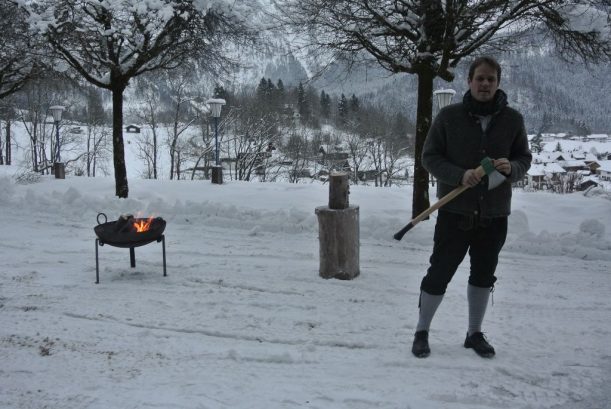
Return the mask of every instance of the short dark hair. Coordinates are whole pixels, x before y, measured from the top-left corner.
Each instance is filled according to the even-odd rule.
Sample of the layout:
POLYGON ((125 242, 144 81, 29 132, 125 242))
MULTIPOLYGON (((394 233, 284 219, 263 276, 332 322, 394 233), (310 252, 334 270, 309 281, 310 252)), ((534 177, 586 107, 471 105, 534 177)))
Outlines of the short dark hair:
POLYGON ((475 59, 471 64, 469 69, 468 76, 469 80, 472 80, 475 70, 481 65, 485 64, 491 67, 496 70, 497 74, 497 82, 500 82, 501 76, 501 67, 499 63, 493 58, 488 56, 483 56, 475 59))

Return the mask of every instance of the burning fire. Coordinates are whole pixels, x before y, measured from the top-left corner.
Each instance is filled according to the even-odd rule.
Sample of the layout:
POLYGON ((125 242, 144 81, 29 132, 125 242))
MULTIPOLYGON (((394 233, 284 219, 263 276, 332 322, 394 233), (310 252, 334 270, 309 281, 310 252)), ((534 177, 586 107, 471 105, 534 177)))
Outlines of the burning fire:
POLYGON ((153 220, 153 217, 149 217, 148 219, 141 219, 136 222, 132 223, 134 227, 138 233, 145 232, 149 230, 153 220))

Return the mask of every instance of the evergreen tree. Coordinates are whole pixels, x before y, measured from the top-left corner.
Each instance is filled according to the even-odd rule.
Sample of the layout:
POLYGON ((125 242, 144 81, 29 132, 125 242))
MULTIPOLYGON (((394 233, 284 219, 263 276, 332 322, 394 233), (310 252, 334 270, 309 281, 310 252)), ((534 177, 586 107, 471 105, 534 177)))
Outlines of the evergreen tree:
POLYGON ((329 119, 331 112, 331 102, 330 95, 326 94, 324 90, 322 90, 320 96, 320 108, 321 116, 326 119, 329 119))
POLYGON ((300 82, 298 87, 297 94, 297 101, 298 111, 300 115, 302 121, 307 122, 310 118, 310 111, 309 102, 302 82, 300 82))
POLYGON ((360 104, 359 99, 354 95, 356 94, 352 94, 352 96, 350 100, 350 112, 354 114, 356 114, 359 112, 360 108, 360 104))
POLYGON ((539 132, 532 138, 531 143, 531 151, 538 154, 542 151, 542 136, 541 132, 539 132))
POLYGON ((575 125, 577 134, 581 136, 586 136, 592 133, 591 129, 586 123, 584 120, 578 120, 575 125))
POLYGON ((338 115, 340 123, 341 124, 345 124, 348 114, 348 101, 344 94, 342 92, 340 99, 338 103, 338 115))
POLYGON ((277 97, 277 91, 276 87, 273 83, 269 77, 267 80, 266 98, 266 102, 268 110, 268 112, 273 112, 277 111, 278 106, 277 97))
POLYGON ((268 83, 266 79, 265 78, 261 78, 261 79, 258 86, 257 85, 256 94, 257 98, 260 103, 264 102, 266 98, 266 95, 268 91, 268 83))
POLYGON ((275 93, 276 93, 276 97, 275 97, 278 109, 280 110, 284 108, 286 93, 284 85, 281 79, 279 79, 277 83, 275 93))

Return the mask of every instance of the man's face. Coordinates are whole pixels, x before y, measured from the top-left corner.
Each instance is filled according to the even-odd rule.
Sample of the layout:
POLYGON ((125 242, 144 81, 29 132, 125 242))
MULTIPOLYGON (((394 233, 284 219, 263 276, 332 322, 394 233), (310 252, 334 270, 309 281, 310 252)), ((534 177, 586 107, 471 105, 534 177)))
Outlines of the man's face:
POLYGON ((499 86, 496 69, 486 64, 480 64, 475 70, 472 79, 468 79, 471 94, 475 100, 482 102, 487 102, 492 100, 499 86))

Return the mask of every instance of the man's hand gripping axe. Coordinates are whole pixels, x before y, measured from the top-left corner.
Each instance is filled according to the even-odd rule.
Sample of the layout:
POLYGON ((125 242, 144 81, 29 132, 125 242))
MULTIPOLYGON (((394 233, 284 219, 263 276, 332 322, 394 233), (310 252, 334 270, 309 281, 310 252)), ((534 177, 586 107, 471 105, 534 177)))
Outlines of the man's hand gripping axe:
MULTIPOLYGON (((432 213, 468 189, 467 186, 462 185, 453 190, 427 209, 413 219, 405 226, 393 236, 396 240, 401 240, 403 236, 417 224, 428 217, 432 213)), ((491 190, 497 187, 506 180, 506 177, 495 169, 492 159, 486 157, 480 162, 480 166, 475 169, 475 172, 481 177, 488 175, 488 190, 491 190)))

